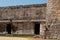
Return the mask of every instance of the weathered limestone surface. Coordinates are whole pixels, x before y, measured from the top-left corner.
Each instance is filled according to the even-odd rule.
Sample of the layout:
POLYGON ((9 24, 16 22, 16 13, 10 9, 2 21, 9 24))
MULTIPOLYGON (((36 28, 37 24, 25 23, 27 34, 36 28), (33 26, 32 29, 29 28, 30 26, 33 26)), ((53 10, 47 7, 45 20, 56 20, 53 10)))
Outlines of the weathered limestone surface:
MULTIPOLYGON (((34 34, 34 24, 33 23, 28 23, 27 21, 25 24, 23 21, 22 23, 12 23, 13 25, 12 26, 13 27, 11 32, 12 32, 12 34, 34 34), (13 30, 13 29, 15 29, 13 30), (15 31, 14 31, 15 30, 15 31)), ((6 34, 8 32, 6 31, 6 27, 8 23, 0 23, 0 34, 6 34), (5 32, 5 33, 4 33, 5 32)))
POLYGON ((17 6, 13 7, 15 6, 7 7, 0 9, 0 16, 1 14, 0 19, 18 19, 22 20, 23 18, 23 20, 28 19, 45 19, 46 15, 46 4, 40 4, 38 5, 29 5, 31 6, 30 8, 28 4, 28 6, 21 6, 23 7, 19 6, 20 7, 17 6), (28 9, 28 7, 29 7, 29 8, 28 9))
POLYGON ((47 9, 47 16, 48 14, 47 18, 50 25, 51 24, 53 23, 52 27, 51 25, 49 30, 50 31, 49 34, 50 32, 49 37, 52 38, 60 38, 60 0, 48 0, 47 9))
POLYGON ((43 24, 40 22, 40 19, 42 21, 42 18, 44 20, 46 19, 46 4, 36 4, 36 5, 24 5, 24 6, 9 6, 9 7, 0 7, 0 33, 4 34, 4 33, 8 33, 6 32, 6 26, 9 22, 1 22, 2 19, 4 21, 4 20, 6 21, 6 20, 9 20, 10 21, 10 18, 12 20, 13 28, 12 29, 14 29, 14 30, 12 30, 12 34, 33 34, 34 35, 34 26, 36 25, 33 22, 38 22, 42 24, 40 25, 41 27, 40 27, 40 35, 44 36, 44 30, 46 29, 44 27, 45 27, 44 21, 43 24), (20 20, 20 22, 17 22, 16 20, 20 20), (29 20, 29 21, 27 21, 25 22, 25 20, 29 20), (14 19, 16 22, 13 22, 14 19), (21 20, 24 20, 24 21, 21 22, 21 20), (31 23, 30 20, 33 20, 31 23), (37 21, 38 19, 39 21, 37 21), (33 21, 36 20, 36 21, 33 21), (1 31, 3 31, 1 32, 1 31), (44 25, 43 25, 44 24, 44 25), (42 25, 42 26, 41 25, 42 25))
MULTIPOLYGON (((11 23, 13 24, 12 27, 11 33, 14 34, 26 34, 29 35, 27 34, 34 35, 34 30, 35 24, 31 22, 19 22, 21 23, 15 22, 17 23, 11 23)), ((7 32, 6 27, 8 23, 0 23, 0 34, 7 34, 7 32)), ((45 24, 40 24, 40 33, 41 37, 44 36, 45 24)))

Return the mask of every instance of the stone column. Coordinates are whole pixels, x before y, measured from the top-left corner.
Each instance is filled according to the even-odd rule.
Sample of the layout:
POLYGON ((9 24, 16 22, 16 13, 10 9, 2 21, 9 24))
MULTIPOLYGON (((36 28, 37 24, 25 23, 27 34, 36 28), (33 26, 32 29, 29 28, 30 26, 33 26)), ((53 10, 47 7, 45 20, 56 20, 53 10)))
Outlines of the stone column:
POLYGON ((44 25, 40 24, 40 35, 43 35, 43 26, 44 25))

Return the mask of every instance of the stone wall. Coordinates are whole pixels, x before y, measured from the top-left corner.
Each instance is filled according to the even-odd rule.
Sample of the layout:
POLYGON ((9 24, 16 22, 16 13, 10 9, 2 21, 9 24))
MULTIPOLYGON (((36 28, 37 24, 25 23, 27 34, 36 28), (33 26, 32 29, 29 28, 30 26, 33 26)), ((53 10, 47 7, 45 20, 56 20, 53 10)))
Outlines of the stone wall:
MULTIPOLYGON (((35 24, 26 22, 24 23, 23 21, 22 23, 18 23, 17 25, 17 29, 15 33, 13 34, 34 34, 34 25, 35 24)), ((15 22, 15 24, 16 24, 16 23, 15 22)))
MULTIPOLYGON (((36 23, 30 22, 14 22, 16 23, 12 23, 11 34, 18 34, 22 35, 20 34, 24 35, 23 34, 27 35, 31 34, 29 35, 35 35, 34 32, 35 28, 34 30, 35 24, 36 23)), ((6 29, 8 23, 0 23, 0 34, 8 34, 7 29, 6 31, 7 27, 6 29)), ((44 37, 45 26, 46 25, 41 23, 40 26, 40 34, 38 34, 42 37, 44 37)))
MULTIPOLYGON (((36 4, 36 5, 12 6, 10 7, 10 6, 9 7, 0 7, 0 20, 3 20, 3 21, 5 20, 5 21, 9 19, 9 20, 12 19, 12 21, 14 20, 29 20, 29 21, 24 22, 23 21, 21 22, 21 21, 16 21, 15 23, 14 22, 11 23, 13 24, 13 29, 15 30, 15 32, 14 31, 12 31, 12 34, 33 34, 34 35, 34 25, 33 22, 37 21, 36 22, 42 22, 43 24, 44 22, 42 22, 44 20, 46 19, 46 9, 47 7, 46 4, 36 4), (32 20, 31 22, 30 20, 32 20), (34 21, 34 20, 36 20, 34 21), (40 20, 42 20, 40 21, 40 20)), ((1 27, 0 28, 3 32, 2 32, 3 34, 8 32, 6 32, 6 29, 5 30, 7 22, 4 23, 2 23, 2 25, 0 24, 1 27), (2 29, 3 29, 3 30, 2 29)), ((42 27, 40 28, 40 34, 41 36, 44 36, 45 25, 42 24, 40 25, 42 27), (41 25, 42 25, 42 26, 41 25)))
POLYGON ((27 19, 45 19, 46 15, 46 4, 40 4, 38 5, 39 4, 34 5, 32 6, 31 4, 29 8, 29 4, 28 6, 21 6, 23 7, 19 6, 20 7, 16 6, 7 7, 0 9, 0 16, 1 14, 0 19, 22 19, 20 20, 24 19, 22 20, 27 19))
POLYGON ((60 32, 59 34, 60 30, 60 0, 48 0, 47 9, 47 16, 48 24, 51 25, 51 24, 53 25, 49 27, 49 33, 51 34, 47 34, 50 36, 47 38, 60 38, 60 32))
MULTIPOLYGON (((32 35, 33 34, 34 36, 34 24, 33 23, 25 22, 26 23, 22 22, 20 23, 12 23, 11 33, 14 34, 28 34, 26 35, 31 34, 32 35)), ((8 23, 0 23, 0 34, 7 34, 7 32, 6 28, 8 23)))

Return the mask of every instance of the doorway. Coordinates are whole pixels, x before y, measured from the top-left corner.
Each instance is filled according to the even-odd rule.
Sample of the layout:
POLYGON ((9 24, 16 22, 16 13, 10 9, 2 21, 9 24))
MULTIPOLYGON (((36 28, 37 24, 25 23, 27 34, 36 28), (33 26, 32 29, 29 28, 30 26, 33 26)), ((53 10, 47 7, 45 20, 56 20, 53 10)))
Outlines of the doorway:
POLYGON ((39 35, 40 33, 40 23, 35 23, 34 28, 34 33, 35 35, 39 35))
POLYGON ((11 34, 11 24, 7 24, 6 29, 7 33, 10 34, 11 34))

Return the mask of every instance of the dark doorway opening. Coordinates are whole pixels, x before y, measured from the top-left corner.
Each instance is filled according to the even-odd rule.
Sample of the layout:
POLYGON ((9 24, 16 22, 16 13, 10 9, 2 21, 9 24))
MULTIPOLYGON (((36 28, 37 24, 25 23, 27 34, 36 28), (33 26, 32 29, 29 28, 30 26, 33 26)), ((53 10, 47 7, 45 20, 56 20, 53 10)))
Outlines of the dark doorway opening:
POLYGON ((34 29, 34 33, 35 35, 39 35, 40 33, 40 23, 35 23, 34 29))
POLYGON ((6 31, 9 33, 7 34, 11 34, 11 24, 7 24, 6 29, 6 31))

